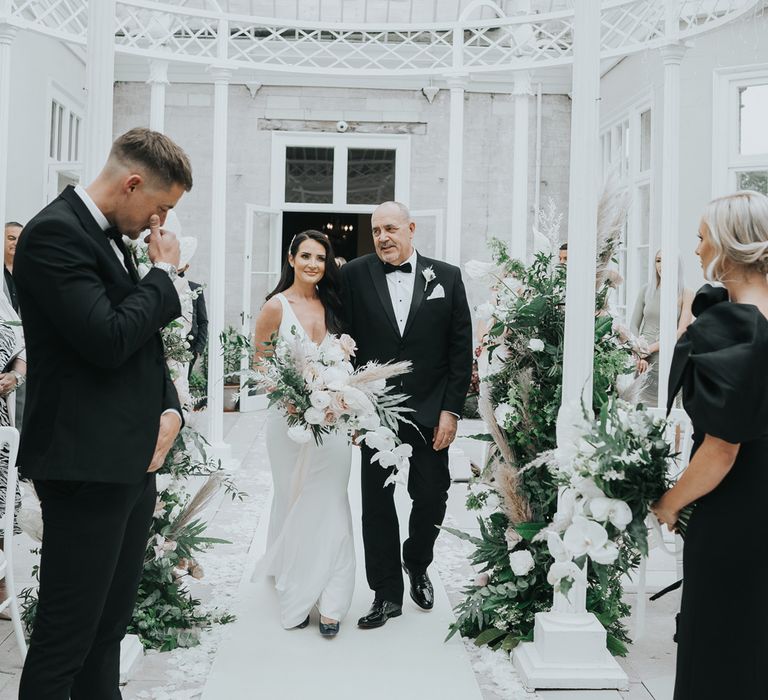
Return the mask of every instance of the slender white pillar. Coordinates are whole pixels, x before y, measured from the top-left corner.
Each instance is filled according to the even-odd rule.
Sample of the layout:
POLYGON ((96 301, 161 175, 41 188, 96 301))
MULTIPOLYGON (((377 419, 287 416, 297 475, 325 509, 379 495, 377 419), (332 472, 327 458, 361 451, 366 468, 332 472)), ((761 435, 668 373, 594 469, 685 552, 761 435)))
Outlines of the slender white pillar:
POLYGON ((168 61, 161 59, 152 59, 149 63, 149 78, 147 82, 150 86, 150 115, 149 128, 155 131, 164 132, 165 103, 166 87, 169 83, 168 78, 168 61))
POLYGON ((660 335, 658 401, 659 407, 666 407, 668 395, 668 384, 669 372, 676 340, 678 301, 679 217, 679 180, 680 174, 679 151, 680 129, 680 66, 686 49, 681 43, 665 45, 661 50, 664 66, 664 93, 662 135, 663 143, 661 190, 661 244, 662 266, 660 298, 660 335))
POLYGON ((208 385, 208 413, 210 418, 208 439, 216 456, 223 459, 229 456, 229 446, 223 441, 223 385, 224 367, 220 335, 224 328, 225 312, 225 248, 226 226, 228 109, 228 93, 232 70, 221 66, 211 68, 214 84, 213 154, 211 165, 212 188, 210 274, 209 287, 207 291, 209 316, 208 385))
POLYGON ((460 265, 462 224, 463 144, 464 104, 464 97, 466 85, 466 75, 453 75, 448 78, 450 93, 449 157, 448 166, 447 213, 445 257, 447 262, 460 265))
MULTIPOLYGON (((597 207, 599 195, 598 171, 599 132, 600 20, 600 3, 590 0, 575 0, 573 86, 568 234, 569 252, 566 292, 563 398, 558 422, 568 420, 582 403, 591 409, 594 336, 597 207)), ((514 650, 513 662, 527 688, 622 688, 628 686, 628 677, 606 649, 606 631, 594 615, 586 612, 586 587, 576 583, 567 598, 556 593, 552 612, 535 614, 534 642, 521 644, 514 650)))
POLYGON ((114 46, 115 24, 115 0, 100 0, 88 3, 88 20, 86 73, 87 101, 83 132, 84 138, 82 181, 87 184, 92 181, 100 171, 108 155, 113 139, 114 46))
POLYGON ((514 97, 514 135, 513 158, 512 207, 512 223, 510 252, 512 257, 526 262, 528 233, 528 190, 529 168, 529 112, 531 89, 531 79, 529 71, 520 71, 515 73, 513 93, 514 97))
POLYGON ((0 22, 0 227, 8 220, 7 211, 8 154, 10 132, 11 60, 12 44, 17 31, 13 25, 5 22, 0 22))

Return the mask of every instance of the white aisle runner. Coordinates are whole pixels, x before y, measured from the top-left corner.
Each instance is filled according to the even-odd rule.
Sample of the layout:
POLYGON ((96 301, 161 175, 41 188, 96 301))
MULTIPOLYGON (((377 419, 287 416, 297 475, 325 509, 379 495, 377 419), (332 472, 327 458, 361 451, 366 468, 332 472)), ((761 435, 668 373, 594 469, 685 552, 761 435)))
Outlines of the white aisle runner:
MULTIPOLYGON (((310 626, 303 630, 284 631, 280 624, 275 593, 267 582, 251 583, 252 568, 265 549, 269 508, 267 504, 255 535, 235 608, 238 621, 228 626, 228 634, 220 646, 202 696, 203 700, 360 700, 432 700, 480 700, 481 696, 471 666, 458 636, 444 643, 448 627, 453 617, 447 596, 434 567, 429 571, 435 590, 435 607, 428 614, 416 607, 408 597, 407 582, 402 616, 391 620, 382 628, 362 631, 356 627, 357 619, 367 612, 373 597, 365 580, 360 531, 359 451, 355 450, 349 491, 352 509, 358 565, 355 593, 350 611, 335 639, 324 639, 319 635, 317 611, 313 611, 310 626)), ((407 524, 407 495, 398 485, 401 528, 407 524)))

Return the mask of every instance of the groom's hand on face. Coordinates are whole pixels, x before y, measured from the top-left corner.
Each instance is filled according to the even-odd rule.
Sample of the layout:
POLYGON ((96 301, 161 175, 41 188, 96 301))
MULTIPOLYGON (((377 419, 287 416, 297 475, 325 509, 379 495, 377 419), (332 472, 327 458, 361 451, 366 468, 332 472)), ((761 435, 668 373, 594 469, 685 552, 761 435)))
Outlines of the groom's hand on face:
POLYGON ((448 411, 441 411, 438 424, 434 429, 433 434, 433 450, 438 451, 448 448, 455 438, 457 431, 457 425, 458 419, 456 415, 448 411))
POLYGON ((150 228, 150 233, 143 239, 148 245, 148 256, 153 263, 162 262, 166 262, 171 264, 175 267, 179 267, 180 257, 180 244, 174 233, 160 229, 160 219, 158 215, 152 215, 149 220, 150 228))
POLYGON ((174 412, 168 412, 161 415, 160 420, 160 427, 155 451, 151 462, 147 471, 149 473, 159 470, 163 465, 167 454, 172 446, 181 427, 181 422, 179 416, 174 412))

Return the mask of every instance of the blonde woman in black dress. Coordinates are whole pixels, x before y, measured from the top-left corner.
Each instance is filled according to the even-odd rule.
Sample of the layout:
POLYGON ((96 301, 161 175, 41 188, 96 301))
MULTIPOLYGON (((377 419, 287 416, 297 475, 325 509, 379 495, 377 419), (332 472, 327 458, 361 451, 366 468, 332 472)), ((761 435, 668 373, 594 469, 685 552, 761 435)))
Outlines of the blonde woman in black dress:
POLYGON ((674 529, 681 509, 695 502, 684 545, 684 584, 679 622, 675 700, 756 700, 768 697, 768 598, 766 594, 768 525, 764 512, 768 486, 768 284, 768 197, 755 192, 744 191, 712 201, 705 211, 699 227, 698 254, 707 279, 723 283, 723 287, 706 286, 697 294, 692 308, 696 319, 677 344, 670 374, 670 404, 680 387, 683 393, 683 403, 694 425, 694 448, 689 466, 676 484, 653 507, 658 520, 674 529))

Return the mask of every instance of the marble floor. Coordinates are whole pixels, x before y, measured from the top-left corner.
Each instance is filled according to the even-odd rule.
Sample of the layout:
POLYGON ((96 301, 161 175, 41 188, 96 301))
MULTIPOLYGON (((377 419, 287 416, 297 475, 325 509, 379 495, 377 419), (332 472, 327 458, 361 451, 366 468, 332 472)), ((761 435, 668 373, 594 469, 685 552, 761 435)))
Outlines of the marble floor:
MULTIPOLYGON (((406 603, 404 616, 389 623, 384 629, 366 633, 355 629, 354 620, 368 608, 370 594, 360 571, 351 614, 336 641, 322 640, 313 628, 289 633, 280 629, 270 602, 271 590, 250 583, 248 573, 263 542, 270 484, 263 439, 263 414, 230 414, 225 417, 225 437, 232 446, 236 482, 249 496, 241 503, 222 497, 211 506, 209 535, 230 540, 200 557, 206 576, 189 586, 208 608, 237 612, 238 621, 202 633, 199 647, 165 653, 150 652, 135 666, 122 694, 126 700, 235 700, 239 698, 285 698, 289 700, 394 696, 407 700, 429 697, 493 700, 603 700, 671 700, 675 649, 671 639, 679 597, 675 593, 647 606, 646 631, 620 662, 630 678, 629 691, 549 691, 525 693, 505 655, 455 639, 448 644, 442 643, 452 604, 459 600, 461 585, 473 575, 460 544, 446 532, 439 537, 433 573, 439 605, 428 615, 406 603), (278 682, 290 677, 290 684, 278 682)), ((9 622, 0 621, 0 700, 16 698, 20 665, 9 622)), ((451 487, 447 522, 463 529, 475 528, 475 515, 464 510, 466 484, 456 483, 451 487)), ((16 540, 18 578, 26 586, 34 559, 28 550, 35 544, 23 535, 16 540)), ((204 426, 204 415, 197 415, 197 421, 204 426)), ((350 492, 355 510, 354 483, 350 492)))

